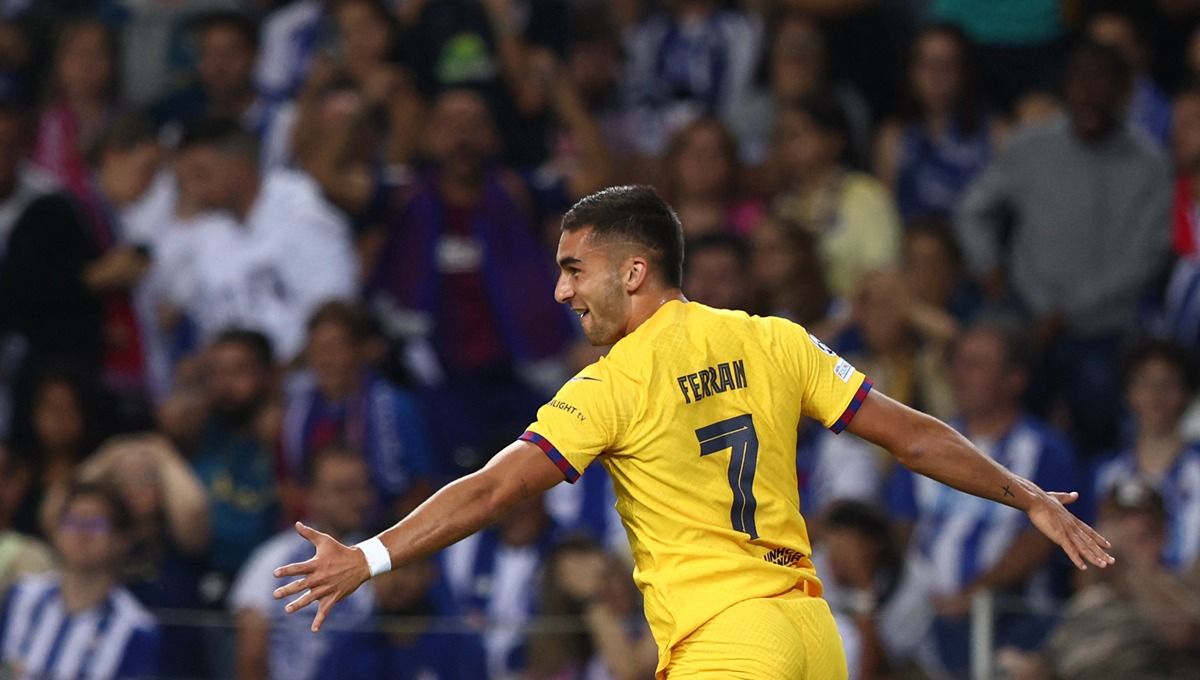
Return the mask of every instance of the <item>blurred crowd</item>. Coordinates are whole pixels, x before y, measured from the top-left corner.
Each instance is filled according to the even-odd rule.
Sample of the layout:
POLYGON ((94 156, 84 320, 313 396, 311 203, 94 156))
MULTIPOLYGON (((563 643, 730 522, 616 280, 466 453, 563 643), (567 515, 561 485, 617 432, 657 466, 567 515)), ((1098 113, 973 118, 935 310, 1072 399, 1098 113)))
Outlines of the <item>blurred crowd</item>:
POLYGON ((1114 542, 1115 567, 1079 573, 1018 513, 913 476, 866 442, 803 425, 797 467, 817 564, 856 679, 967 677, 972 598, 995 592, 995 665, 1012 678, 1191 678, 1200 672, 1200 375, 1200 2, 1190 0, 154 0, 2 0, 0 11, 0 677, 585 679, 652 678, 657 653, 642 616, 610 483, 596 466, 429 560, 403 566, 343 601, 317 637, 273 599, 273 567, 312 555, 290 524, 301 519, 347 543, 371 536, 514 439, 563 380, 604 352, 582 343, 573 317, 552 299, 559 217, 576 200, 609 184, 650 183, 679 211, 687 240, 685 295, 702 304, 786 317, 804 325, 896 399, 945 419, 990 456, 1049 490, 1080 490, 1074 508, 1114 542))

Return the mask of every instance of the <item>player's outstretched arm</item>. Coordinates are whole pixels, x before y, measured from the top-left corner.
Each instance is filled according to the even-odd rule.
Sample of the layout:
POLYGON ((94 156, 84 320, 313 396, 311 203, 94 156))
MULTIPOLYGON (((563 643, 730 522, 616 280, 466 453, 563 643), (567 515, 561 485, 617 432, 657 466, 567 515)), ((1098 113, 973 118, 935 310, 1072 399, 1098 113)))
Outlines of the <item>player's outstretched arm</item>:
MULTIPOLYGON (((518 441, 502 450, 481 470, 452 482, 436 493, 400 522, 377 536, 386 549, 391 565, 400 565, 436 552, 492 523, 519 500, 546 490, 564 479, 562 472, 534 444, 518 441)), ((318 606, 312 625, 313 632, 318 631, 330 608, 353 592, 372 576, 367 558, 359 548, 346 546, 328 535, 297 522, 296 530, 314 545, 316 553, 310 560, 279 567, 273 572, 277 578, 299 577, 274 591, 274 599, 283 599, 299 593, 304 593, 286 606, 286 613, 294 613, 316 601, 318 606)))
POLYGON ((906 467, 964 492, 1005 504, 1026 512, 1034 526, 1063 549, 1079 569, 1086 569, 1087 562, 1103 568, 1115 559, 1105 551, 1112 546, 1105 538, 1069 512, 1064 506, 1077 500, 1078 493, 1046 492, 1032 482, 1014 474, 981 452, 964 437, 941 421, 903 405, 874 389, 867 397, 847 429, 851 432, 888 450, 906 467))

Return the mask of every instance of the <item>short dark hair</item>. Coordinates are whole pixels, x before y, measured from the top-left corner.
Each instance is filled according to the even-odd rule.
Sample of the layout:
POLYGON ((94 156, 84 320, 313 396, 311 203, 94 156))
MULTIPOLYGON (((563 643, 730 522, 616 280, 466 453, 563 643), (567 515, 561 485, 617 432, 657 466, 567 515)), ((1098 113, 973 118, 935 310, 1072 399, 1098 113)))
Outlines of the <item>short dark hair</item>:
POLYGON ((678 217, 674 211, 652 187, 644 185, 630 185, 607 188, 580 199, 562 218, 562 230, 568 233, 591 227, 596 238, 614 240, 628 240, 650 250, 650 258, 664 283, 673 288, 681 288, 684 247, 682 228, 678 217))
POLYGON ((1184 347, 1172 341, 1156 338, 1145 338, 1136 342, 1126 351, 1122 367, 1123 386, 1128 387, 1134 373, 1150 361, 1159 360, 1170 364, 1175 370, 1184 384, 1187 395, 1194 395, 1199 387, 1196 363, 1191 353, 1184 347))
POLYGON ((274 354, 271 342, 268 337, 259 331, 235 328, 223 330, 215 336, 211 343, 212 347, 223 345, 238 345, 250 351, 262 368, 272 368, 274 361, 274 354))
POLYGON ((119 114, 108 127, 103 130, 89 147, 87 157, 92 164, 98 164, 104 154, 110 151, 129 151, 145 144, 156 143, 158 138, 156 128, 150 120, 139 112, 131 111, 119 114))
POLYGON ((189 124, 183 130, 178 145, 178 150, 182 151, 201 146, 210 146, 227 153, 237 154, 257 163, 260 153, 260 143, 257 137, 242 126, 238 121, 229 118, 211 117, 201 119, 189 124))
POLYGON ((132 514, 124 499, 115 487, 110 483, 86 481, 75 481, 67 488, 58 519, 65 517, 71 505, 82 498, 100 500, 107 508, 113 528, 118 533, 127 533, 132 527, 133 523, 132 514))
POLYGON ((259 45, 259 36, 258 27, 253 19, 238 10, 213 10, 199 15, 191 22, 191 33, 198 40, 207 32, 214 29, 229 29, 236 33, 253 52, 257 52, 259 45))
POLYGON ((330 300, 319 306, 309 319, 307 329, 310 334, 320 326, 327 324, 334 324, 339 326, 347 332, 355 342, 361 342, 370 338, 374 330, 374 325, 369 314, 361 305, 340 300, 330 300))
POLYGON ((1015 314, 998 310, 992 310, 983 313, 971 323, 967 330, 968 333, 984 333, 994 336, 1000 341, 1006 366, 1012 371, 1032 371, 1036 355, 1033 343, 1025 323, 1015 314))

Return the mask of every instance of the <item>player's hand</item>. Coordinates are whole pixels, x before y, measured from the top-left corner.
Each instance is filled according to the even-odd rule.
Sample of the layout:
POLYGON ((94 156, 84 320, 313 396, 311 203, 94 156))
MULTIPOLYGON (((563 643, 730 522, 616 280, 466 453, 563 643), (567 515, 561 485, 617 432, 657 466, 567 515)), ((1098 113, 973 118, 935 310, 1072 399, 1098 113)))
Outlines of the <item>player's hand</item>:
POLYGON ((1027 514, 1034 526, 1063 549, 1078 568, 1082 570, 1087 570, 1087 563, 1103 568, 1115 562, 1115 558, 1105 551, 1112 548, 1111 543, 1088 525, 1077 518, 1066 509, 1065 505, 1075 502, 1078 498, 1078 492, 1063 493, 1057 492, 1049 492, 1041 495, 1027 514))
POLYGON ((311 628, 314 633, 319 630, 331 607, 348 596, 370 578, 370 572, 364 555, 357 549, 345 546, 330 536, 297 522, 295 526, 298 533, 313 544, 317 554, 309 560, 280 567, 274 570, 274 577, 281 578, 296 576, 301 577, 273 591, 275 599, 283 599, 298 593, 302 595, 286 605, 285 610, 289 615, 316 601, 318 606, 311 628))

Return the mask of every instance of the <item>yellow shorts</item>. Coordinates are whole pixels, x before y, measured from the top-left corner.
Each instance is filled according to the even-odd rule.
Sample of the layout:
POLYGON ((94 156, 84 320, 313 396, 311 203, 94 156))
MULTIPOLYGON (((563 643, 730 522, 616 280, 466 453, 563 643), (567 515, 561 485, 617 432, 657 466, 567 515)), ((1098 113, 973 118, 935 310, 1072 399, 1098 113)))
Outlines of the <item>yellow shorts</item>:
POLYGON ((774 680, 845 680, 848 674, 842 643, 830 610, 824 599, 793 592, 778 597, 747 600, 731 606, 707 622, 673 648, 667 669, 656 677, 660 680, 715 680, 719 679, 774 680))

